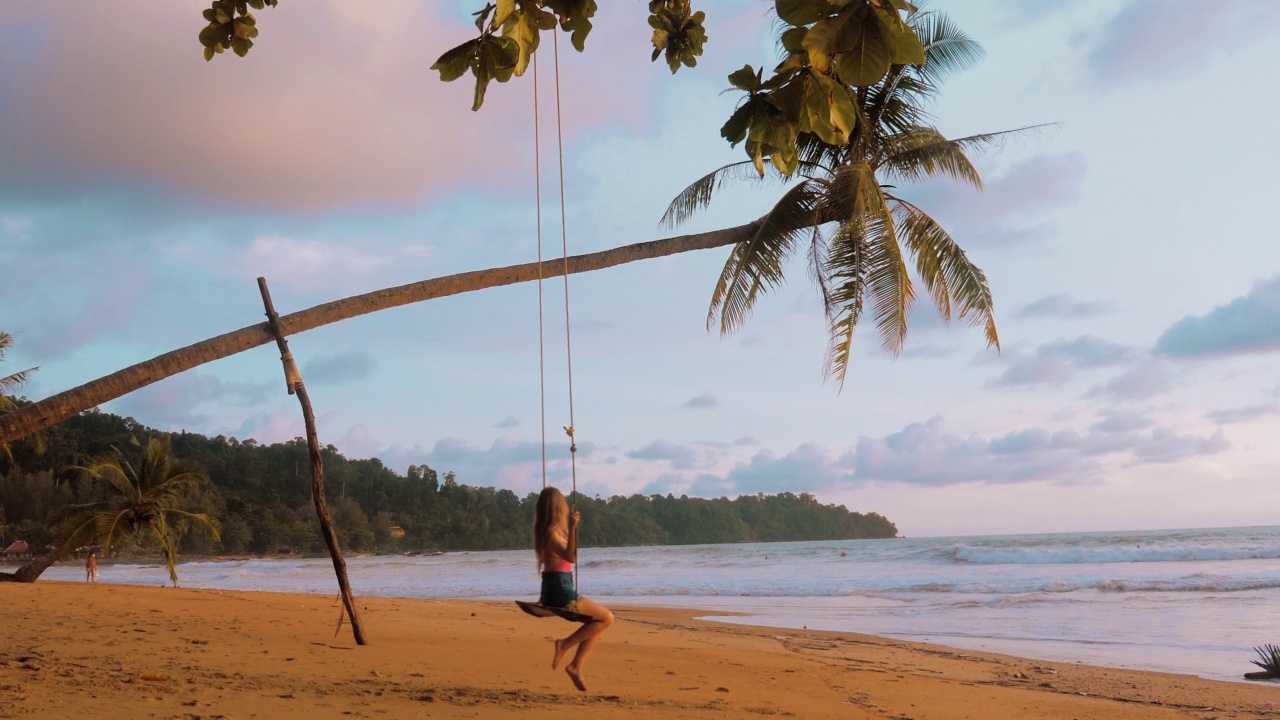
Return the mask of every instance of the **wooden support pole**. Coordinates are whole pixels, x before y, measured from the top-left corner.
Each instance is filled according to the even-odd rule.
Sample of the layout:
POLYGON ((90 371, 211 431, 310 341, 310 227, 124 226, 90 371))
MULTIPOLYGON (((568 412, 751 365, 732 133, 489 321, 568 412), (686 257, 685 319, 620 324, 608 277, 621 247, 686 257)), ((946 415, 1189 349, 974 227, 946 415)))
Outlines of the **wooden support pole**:
POLYGON ((285 335, 281 332, 279 319, 272 302, 265 277, 259 277, 258 282, 270 327, 280 350, 288 393, 297 395, 302 409, 307 436, 311 469, 313 499, 323 536, 329 551, 337 578, 342 601, 350 621, 355 641, 359 645, 367 644, 364 635, 347 574, 346 566, 327 506, 323 474, 323 464, 312 407, 296 363, 289 349, 285 335))

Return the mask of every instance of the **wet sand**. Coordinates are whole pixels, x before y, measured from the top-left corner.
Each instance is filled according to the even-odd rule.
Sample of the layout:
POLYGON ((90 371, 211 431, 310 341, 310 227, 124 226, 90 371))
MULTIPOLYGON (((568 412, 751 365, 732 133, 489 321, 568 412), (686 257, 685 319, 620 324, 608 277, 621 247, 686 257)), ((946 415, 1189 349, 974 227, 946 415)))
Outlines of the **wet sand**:
POLYGON ((0 718, 146 718, 192 720, 363 718, 561 718, 572 714, 581 718, 862 718, 927 720, 1011 718, 1098 719, 1280 717, 1280 684, 1227 683, 1191 677, 1030 660, 846 633, 784 630, 695 621, 696 611, 647 608, 613 608, 618 620, 601 641, 586 666, 587 693, 577 692, 564 672, 551 670, 552 638, 566 635, 574 626, 559 619, 534 619, 510 603, 359 598, 369 645, 357 647, 346 624, 334 636, 341 610, 335 596, 259 593, 41 581, 33 585, 0 584, 0 718))

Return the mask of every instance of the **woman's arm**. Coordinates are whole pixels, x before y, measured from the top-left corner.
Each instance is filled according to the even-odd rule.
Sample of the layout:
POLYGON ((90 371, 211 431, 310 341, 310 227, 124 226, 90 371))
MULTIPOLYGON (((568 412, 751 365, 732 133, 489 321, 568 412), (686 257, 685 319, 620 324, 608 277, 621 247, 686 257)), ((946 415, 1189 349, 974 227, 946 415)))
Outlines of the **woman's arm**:
POLYGON ((566 543, 564 557, 568 562, 576 564, 577 560, 578 541, 577 528, 580 518, 580 513, 574 508, 570 513, 567 519, 568 523, 568 538, 566 543))

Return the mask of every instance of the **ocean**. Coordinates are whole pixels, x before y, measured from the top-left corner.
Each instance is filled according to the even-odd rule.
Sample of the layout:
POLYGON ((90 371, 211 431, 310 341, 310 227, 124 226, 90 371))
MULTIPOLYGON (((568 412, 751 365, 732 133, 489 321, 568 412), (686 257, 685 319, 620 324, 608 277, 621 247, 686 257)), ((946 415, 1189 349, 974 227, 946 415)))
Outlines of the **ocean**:
MULTIPOLYGON (((658 605, 703 609, 706 618, 756 625, 863 633, 1015 655, 1042 660, 1183 673, 1235 681, 1253 667, 1254 646, 1280 642, 1280 527, 1234 528, 621 548, 584 548, 579 555, 580 591, 608 605, 658 605)), ((434 556, 381 555, 347 558, 356 595, 488 599, 536 599, 539 584, 531 551, 453 552, 434 556)), ((331 561, 325 558, 185 562, 178 566, 183 587, 336 594, 331 561)), ((102 582, 166 585, 168 578, 161 564, 112 564, 101 566, 102 582)), ((71 563, 46 571, 48 579, 83 580, 83 570, 71 563)))

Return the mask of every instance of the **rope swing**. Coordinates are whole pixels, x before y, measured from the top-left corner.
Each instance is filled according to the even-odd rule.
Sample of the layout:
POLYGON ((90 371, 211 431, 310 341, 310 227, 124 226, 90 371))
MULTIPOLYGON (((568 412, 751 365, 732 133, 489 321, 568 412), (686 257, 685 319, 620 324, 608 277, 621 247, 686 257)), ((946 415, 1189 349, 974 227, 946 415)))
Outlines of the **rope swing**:
MULTIPOLYGON (((556 131, 557 139, 564 294, 569 424, 563 427, 570 441, 572 489, 570 506, 576 508, 576 444, 574 420, 571 325, 568 276, 567 217, 565 198, 565 182, 558 43, 558 33, 553 32, 556 131)), ((534 80, 535 182, 537 236, 538 288, 539 375, 542 484, 544 489, 548 486, 547 447, 545 335, 544 309, 541 169, 541 149, 538 59, 535 52, 532 58, 534 80)), ((523 611, 537 617, 557 616, 575 622, 591 622, 593 617, 564 609, 522 601, 516 601, 523 611)), ((578 563, 574 562, 574 588, 578 587, 578 563)))

